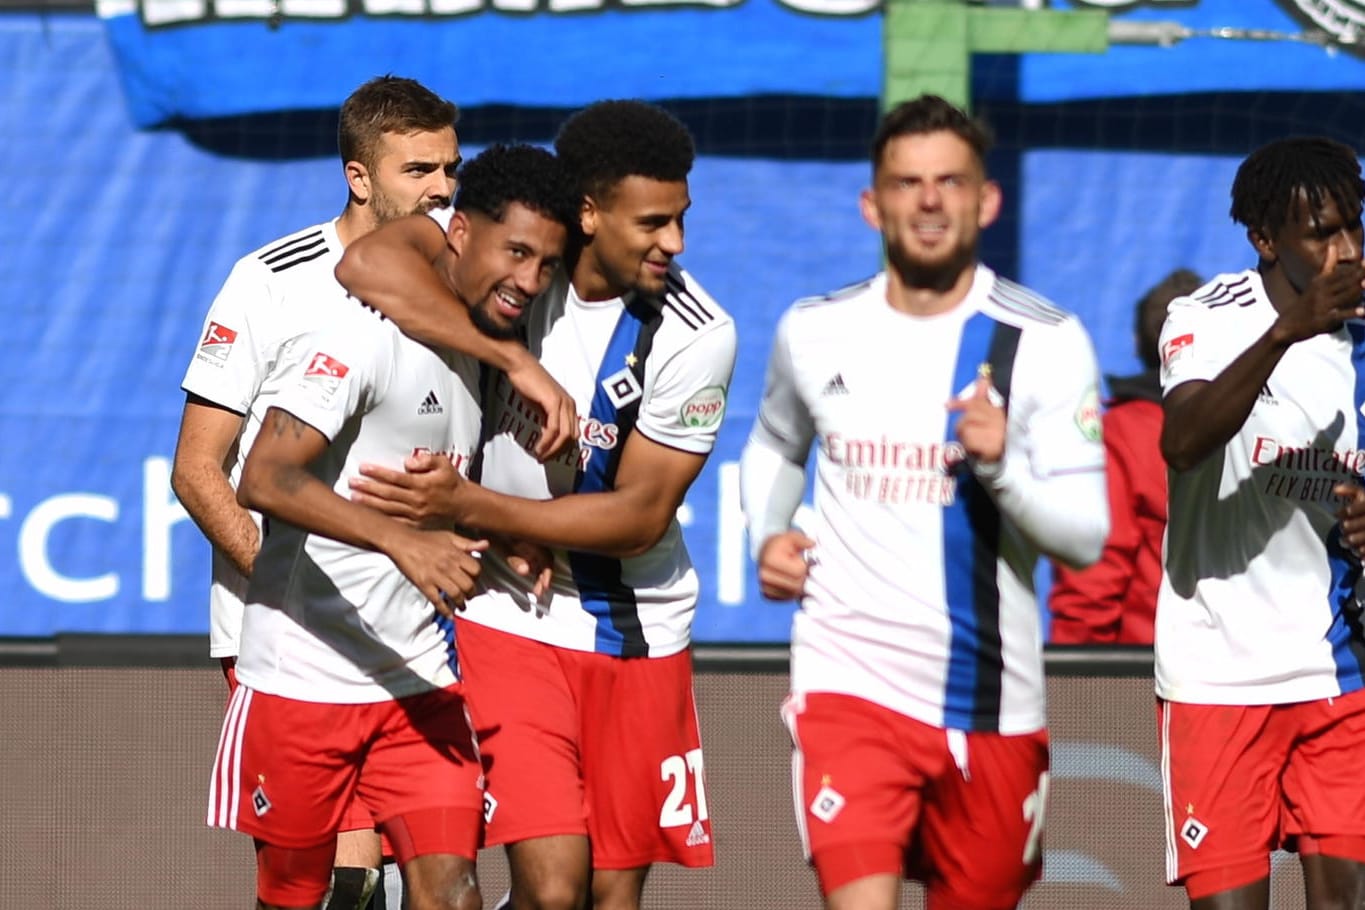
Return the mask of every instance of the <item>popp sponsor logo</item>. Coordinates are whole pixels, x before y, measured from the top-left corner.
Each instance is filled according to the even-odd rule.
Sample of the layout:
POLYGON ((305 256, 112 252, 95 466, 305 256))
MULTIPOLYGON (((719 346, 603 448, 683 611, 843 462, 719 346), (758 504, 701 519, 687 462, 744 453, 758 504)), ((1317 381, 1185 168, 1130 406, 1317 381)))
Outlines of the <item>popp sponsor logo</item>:
POLYGON ((692 428, 709 428, 718 425, 724 416, 726 401, 725 388, 713 386, 702 389, 690 397, 680 409, 680 419, 685 426, 692 428))

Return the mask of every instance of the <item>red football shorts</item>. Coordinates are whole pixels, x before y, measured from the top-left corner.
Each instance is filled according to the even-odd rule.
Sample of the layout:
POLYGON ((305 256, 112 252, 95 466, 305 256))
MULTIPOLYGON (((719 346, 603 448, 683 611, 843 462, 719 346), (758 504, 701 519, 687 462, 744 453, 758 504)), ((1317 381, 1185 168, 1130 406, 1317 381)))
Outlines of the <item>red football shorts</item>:
POLYGON ((485 799, 486 842, 492 846, 552 835, 588 835, 595 869, 631 869, 663 861, 696 868, 713 864, 712 837, 704 784, 704 768, 692 689, 691 653, 685 652, 662 658, 623 658, 556 647, 470 622, 457 622, 458 653, 489 783, 485 799))
POLYGON ((878 874, 900 875, 925 882, 930 906, 969 906, 983 910, 1014 908, 1041 871, 1041 839, 1048 785, 1048 741, 1046 731, 1007 736, 995 733, 950 731, 923 723, 869 701, 844 694, 814 693, 789 697, 782 711, 793 739, 793 787, 797 822, 806 852, 816 869, 824 896, 862 877, 878 874))
POLYGON ((373 704, 327 704, 291 700, 238 686, 228 707, 210 784, 208 824, 238 830, 274 846, 305 851, 333 841, 352 798, 380 823, 401 863, 424 854, 441 853, 475 858, 482 793, 481 767, 459 684, 441 690, 373 704))
POLYGON ((1250 884, 1270 874, 1269 852, 1282 847, 1365 862, 1365 776, 1360 773, 1360 756, 1365 753, 1365 690, 1338 697, 1294 704, 1248 706, 1202 705, 1157 701, 1164 784, 1167 880, 1172 884, 1184 883, 1191 900, 1250 884))

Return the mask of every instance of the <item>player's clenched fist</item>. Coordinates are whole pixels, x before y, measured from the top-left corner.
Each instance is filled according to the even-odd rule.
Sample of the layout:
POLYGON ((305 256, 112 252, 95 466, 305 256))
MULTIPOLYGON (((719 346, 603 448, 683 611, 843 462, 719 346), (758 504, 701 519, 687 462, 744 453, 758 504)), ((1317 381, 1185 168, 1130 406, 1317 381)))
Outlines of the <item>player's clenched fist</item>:
POLYGON ((462 608, 467 597, 473 593, 475 582, 480 570, 479 554, 488 548, 488 540, 471 540, 449 531, 433 530, 418 530, 400 527, 383 550, 409 580, 418 588, 442 615, 452 619, 454 610, 462 608))
POLYGON ((758 574, 761 592, 764 597, 773 600, 790 600, 798 598, 803 594, 810 563, 810 551, 815 545, 815 541, 799 531, 792 530, 771 536, 764 543, 759 556, 758 574))

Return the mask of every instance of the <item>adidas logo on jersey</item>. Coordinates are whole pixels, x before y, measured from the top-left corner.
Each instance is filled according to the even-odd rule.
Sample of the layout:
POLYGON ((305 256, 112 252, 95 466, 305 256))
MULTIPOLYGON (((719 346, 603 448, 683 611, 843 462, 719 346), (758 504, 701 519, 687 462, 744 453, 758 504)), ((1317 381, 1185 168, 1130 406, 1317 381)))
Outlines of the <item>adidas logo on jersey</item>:
POLYGON ((848 395, 849 391, 845 383, 841 373, 836 373, 825 385, 821 392, 821 396, 838 395, 848 395))
POLYGON ((423 401, 419 406, 418 411, 418 415, 430 415, 443 413, 443 409, 436 396, 434 391, 430 391, 423 401))
POLYGON ((710 843, 710 838, 704 827, 700 821, 694 821, 685 842, 686 847, 693 847, 702 846, 710 843))
POLYGON ((1278 405, 1278 401, 1272 393, 1267 382, 1262 387, 1258 395, 1258 402, 1263 404, 1272 405, 1278 405))

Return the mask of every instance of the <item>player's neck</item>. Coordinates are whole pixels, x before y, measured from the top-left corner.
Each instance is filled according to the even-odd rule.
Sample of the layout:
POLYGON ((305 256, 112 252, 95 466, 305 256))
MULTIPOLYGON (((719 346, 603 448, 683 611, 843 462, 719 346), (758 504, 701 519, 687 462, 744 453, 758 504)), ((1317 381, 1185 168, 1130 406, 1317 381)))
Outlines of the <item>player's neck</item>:
POLYGON ((887 301, 893 309, 914 316, 935 316, 951 311, 964 301, 972 287, 975 275, 975 262, 947 280, 939 281, 925 281, 916 276, 909 276, 892 267, 887 270, 887 301))
POLYGON ((1294 288, 1281 268, 1274 264, 1268 264, 1264 260, 1257 266, 1265 293, 1273 308, 1278 313, 1282 313, 1296 301, 1301 295, 1299 291, 1294 288))
POLYGON ((343 248, 355 240, 373 231, 378 226, 371 211, 364 207, 352 204, 348 204, 337 221, 337 232, 338 238, 343 248))
POLYGON ((581 255, 575 264, 571 274, 571 282, 578 299, 587 302, 594 302, 611 300, 624 296, 631 289, 619 287, 598 268, 588 255, 581 255))

